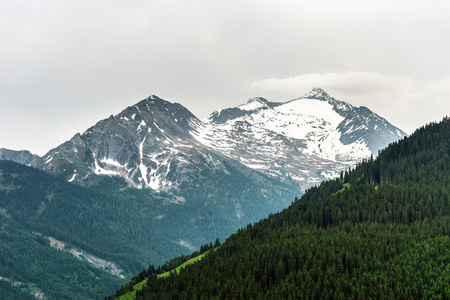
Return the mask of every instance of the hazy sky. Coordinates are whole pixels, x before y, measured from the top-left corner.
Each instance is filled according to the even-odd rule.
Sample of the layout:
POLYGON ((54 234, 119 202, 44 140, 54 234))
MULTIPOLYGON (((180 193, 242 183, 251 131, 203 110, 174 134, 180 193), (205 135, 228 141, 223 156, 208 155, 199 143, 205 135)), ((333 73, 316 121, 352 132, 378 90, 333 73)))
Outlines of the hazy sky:
POLYGON ((450 1, 423 1, 305 0, 299 1, 273 0, 156 1, 74 0, 1 0, 0 5, 0 148, 25 149, 41 155, 99 121, 153 94, 169 101, 181 103, 202 120, 216 109, 243 104, 251 97, 261 96, 271 101, 286 101, 303 95, 316 86, 325 89, 331 96, 358 106, 366 106, 408 133, 430 121, 437 121, 450 114, 450 1))

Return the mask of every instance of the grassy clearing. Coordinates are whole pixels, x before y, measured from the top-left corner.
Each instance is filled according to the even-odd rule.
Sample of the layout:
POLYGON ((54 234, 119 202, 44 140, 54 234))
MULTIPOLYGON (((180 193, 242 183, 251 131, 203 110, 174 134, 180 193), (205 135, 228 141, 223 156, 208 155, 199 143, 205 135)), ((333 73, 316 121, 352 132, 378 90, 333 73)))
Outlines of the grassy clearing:
POLYGON ((184 268, 188 265, 192 264, 202 259, 210 250, 204 253, 189 260, 184 263, 173 270, 163 273, 158 275, 158 278, 164 278, 169 276, 171 272, 176 272, 177 275, 183 267, 184 268))
MULTIPOLYGON (((345 183, 344 185, 343 183, 343 188, 336 192, 337 193, 341 193, 347 189, 350 189, 350 185, 351 187, 350 183, 345 183)), ((378 190, 379 186, 375 186, 375 190, 378 190)))
MULTIPOLYGON (((160 278, 164 278, 169 276, 171 272, 176 272, 176 274, 179 274, 180 270, 185 267, 194 263, 202 259, 210 250, 190 259, 181 265, 176 268, 172 270, 158 275, 157 277, 160 278)), ((129 293, 124 294, 117 298, 115 299, 120 300, 131 300, 135 299, 136 291, 142 289, 145 284, 147 283, 147 279, 146 279, 142 281, 133 286, 133 290, 128 292, 129 293)))
POLYGON ((338 191, 337 192, 337 193, 341 193, 347 189, 350 189, 350 183, 345 183, 344 185, 343 183, 343 188, 338 191))
POLYGON ((140 282, 135 285, 134 284, 133 290, 128 292, 129 293, 124 294, 117 298, 115 299, 122 300, 132 300, 136 298, 136 291, 142 289, 145 284, 147 283, 147 279, 144 280, 140 282))

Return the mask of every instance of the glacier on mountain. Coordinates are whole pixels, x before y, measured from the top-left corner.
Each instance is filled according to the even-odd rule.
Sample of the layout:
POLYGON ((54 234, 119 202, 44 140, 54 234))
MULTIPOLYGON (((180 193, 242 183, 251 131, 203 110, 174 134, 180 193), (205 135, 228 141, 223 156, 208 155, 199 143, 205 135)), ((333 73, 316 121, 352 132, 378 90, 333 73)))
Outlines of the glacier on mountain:
POLYGON ((377 115, 373 113, 367 118, 358 115, 358 109, 349 104, 331 97, 320 88, 315 88, 309 93, 302 97, 283 103, 270 102, 263 98, 252 98, 247 103, 234 108, 227 108, 216 111, 200 124, 191 133, 199 142, 231 158, 235 159, 250 168, 264 172, 272 176, 292 179, 299 182, 303 189, 324 180, 335 177, 343 170, 354 166, 356 162, 375 154, 379 148, 370 147, 370 140, 379 133, 383 133, 388 137, 383 140, 384 146, 406 135, 402 132, 377 115), (370 118, 376 121, 372 134, 368 134, 368 123, 370 118), (343 139, 343 136, 352 138, 343 139))

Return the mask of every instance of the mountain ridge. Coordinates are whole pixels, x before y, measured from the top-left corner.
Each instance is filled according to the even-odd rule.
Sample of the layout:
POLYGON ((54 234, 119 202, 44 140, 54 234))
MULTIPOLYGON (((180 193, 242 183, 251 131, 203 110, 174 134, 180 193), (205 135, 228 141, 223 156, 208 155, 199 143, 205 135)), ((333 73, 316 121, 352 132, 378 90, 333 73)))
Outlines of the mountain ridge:
POLYGON ((367 108, 358 108, 332 97, 320 88, 316 88, 302 97, 285 102, 271 102, 261 97, 254 97, 238 107, 222 109, 214 112, 205 120, 201 121, 181 104, 173 103, 152 95, 125 109, 116 115, 103 120, 44 155, 34 166, 75 182, 83 182, 92 174, 114 175, 124 177, 131 187, 149 187, 156 190, 165 190, 174 188, 196 176, 186 167, 204 159, 199 156, 207 157, 210 153, 235 160, 250 168, 276 178, 295 181, 304 189, 336 175, 338 171, 346 169, 371 153, 376 155, 378 150, 406 134, 367 108), (287 173, 280 170, 287 165, 287 173), (281 155, 293 159, 280 159, 281 155), (273 153, 279 153, 278 158, 274 157, 273 153))
POLYGON ((246 165, 271 175, 287 178, 286 172, 296 179, 304 189, 326 179, 337 175, 338 171, 354 166, 356 162, 371 155, 377 155, 379 150, 407 134, 391 124, 386 120, 364 107, 357 107, 332 97, 320 88, 314 88, 310 93, 286 102, 270 102, 261 97, 251 98, 247 103, 236 107, 221 109, 214 112, 204 121, 203 128, 198 129, 196 136, 202 143, 206 144, 230 157, 240 161, 246 165), (275 146, 266 146, 271 143, 275 146))

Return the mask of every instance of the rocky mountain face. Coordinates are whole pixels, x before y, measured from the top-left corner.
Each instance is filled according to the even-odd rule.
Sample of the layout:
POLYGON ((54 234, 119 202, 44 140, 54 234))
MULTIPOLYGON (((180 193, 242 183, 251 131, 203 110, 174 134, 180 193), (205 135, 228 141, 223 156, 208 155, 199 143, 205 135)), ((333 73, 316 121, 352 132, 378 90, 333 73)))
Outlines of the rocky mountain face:
POLYGON ((230 172, 223 162, 239 163, 249 168, 278 179, 297 182, 304 189, 325 179, 336 176, 341 170, 354 166, 355 162, 378 152, 382 148, 406 135, 405 133, 365 107, 355 107, 343 101, 334 99, 321 89, 316 88, 303 97, 284 103, 270 102, 263 98, 253 98, 239 107, 223 109, 212 113, 208 119, 202 122, 180 104, 167 102, 155 96, 151 96, 117 114, 99 122, 81 135, 77 134, 69 141, 50 151, 35 166, 48 172, 64 176, 69 181, 81 182, 92 174, 118 175, 124 178, 130 186, 166 190, 180 186, 208 170, 219 170, 230 172))
POLYGON ((48 152, 36 166, 50 173, 63 175, 68 181, 81 181, 91 174, 115 175, 123 177, 132 187, 149 187, 155 190, 162 190, 177 186, 200 172, 198 168, 205 167, 201 163, 206 163, 209 167, 214 168, 216 161, 209 157, 207 151, 188 133, 201 122, 185 108, 179 104, 170 103, 155 96, 151 96, 133 106, 127 108, 116 116, 112 116, 99 122, 84 133, 75 135, 71 140, 48 152))
POLYGON ((26 150, 21 150, 19 151, 2 148, 0 148, 0 160, 7 160, 12 161, 29 166, 32 165, 38 161, 40 157, 37 155, 31 153, 30 151, 26 150))

